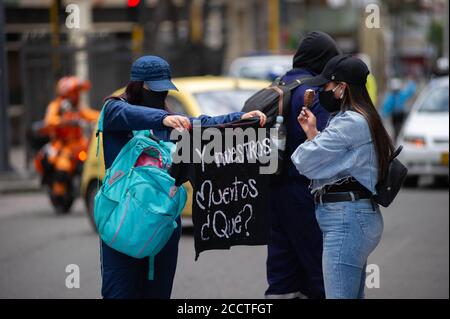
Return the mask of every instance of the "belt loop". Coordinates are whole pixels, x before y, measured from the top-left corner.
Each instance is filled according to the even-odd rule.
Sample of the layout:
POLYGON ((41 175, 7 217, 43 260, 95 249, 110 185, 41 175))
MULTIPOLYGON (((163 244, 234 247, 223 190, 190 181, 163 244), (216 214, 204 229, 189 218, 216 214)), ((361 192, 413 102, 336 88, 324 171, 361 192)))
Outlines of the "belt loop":
POLYGON ((375 205, 376 203, 372 195, 370 198, 370 200, 372 207, 373 211, 377 210, 376 209, 375 205))
POLYGON ((356 201, 356 198, 354 193, 353 192, 349 192, 349 193, 351 197, 352 201, 356 201))
POLYGON ((319 196, 319 201, 322 206, 323 204, 322 196, 323 196, 321 193, 319 196))

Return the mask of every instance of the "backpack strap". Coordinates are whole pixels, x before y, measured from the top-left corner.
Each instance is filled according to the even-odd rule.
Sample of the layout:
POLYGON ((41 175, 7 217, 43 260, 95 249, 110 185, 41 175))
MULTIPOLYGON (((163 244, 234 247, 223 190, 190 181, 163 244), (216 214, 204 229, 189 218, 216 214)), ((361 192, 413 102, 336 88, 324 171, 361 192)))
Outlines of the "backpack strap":
POLYGON ((285 101, 287 101, 284 97, 285 91, 278 86, 278 84, 276 85, 272 85, 267 88, 268 89, 273 90, 279 95, 278 104, 278 115, 283 115, 284 113, 284 107, 287 102, 285 101))
POLYGON ((149 137, 150 135, 150 130, 132 130, 132 133, 134 137, 139 136, 149 137))
POLYGON ((150 257, 149 255, 149 262, 148 260, 149 265, 148 278, 148 280, 154 280, 155 261, 155 256, 151 255, 150 257))
POLYGON ((103 105, 99 117, 97 124, 96 136, 97 140, 96 156, 98 157, 100 140, 100 133, 103 133, 104 131, 104 116, 105 108, 107 104, 110 100, 107 100, 103 105))
MULTIPOLYGON (((155 264, 155 256, 151 255, 150 257, 149 255, 149 259, 148 280, 154 280, 155 264)), ((178 223, 175 221, 173 221, 173 229, 179 228, 178 227, 178 223)))
POLYGON ((285 86, 285 90, 280 90, 277 86, 273 87, 279 90, 280 97, 279 110, 279 115, 284 115, 285 110, 289 108, 291 103, 290 99, 290 95, 293 90, 302 84, 303 84, 304 80, 311 78, 308 76, 303 76, 301 77, 296 79, 291 83, 287 85, 285 84, 280 80, 280 84, 285 86), (289 98, 284 98, 284 94, 289 95, 289 98))
POLYGON ((104 129, 104 118, 105 108, 108 103, 111 99, 106 100, 102 107, 97 124, 96 136, 97 142, 96 148, 97 166, 97 193, 100 187, 100 170, 101 166, 99 153, 100 147, 100 133, 102 133, 103 135, 104 129))
POLYGON ((152 130, 138 130, 140 131, 133 130, 132 132, 134 136, 142 135, 149 138, 153 140, 159 144, 161 141, 161 139, 160 139, 154 135, 152 130))
POLYGON ((100 113, 97 125, 96 135, 97 141, 96 155, 98 158, 99 148, 99 143, 100 133, 103 133, 103 129, 104 113, 104 107, 106 104, 105 102, 105 104, 102 108, 101 113, 100 113))
POLYGON ((395 159, 401 152, 403 148, 403 145, 400 145, 393 153, 391 156, 391 160, 395 159))
MULTIPOLYGON (((97 124, 96 136, 97 142, 96 148, 97 166, 98 167, 97 172, 97 191, 99 190, 100 186, 100 170, 101 166, 99 154, 100 146, 100 133, 104 134, 104 115, 106 106, 113 98, 109 99, 107 99, 104 103, 101 110, 97 124)), ((123 97, 118 97, 118 99, 124 102, 126 102, 126 101, 123 97)), ((117 98, 113 99, 117 101, 117 98)))
POLYGON ((293 90, 304 83, 306 80, 312 78, 308 76, 303 76, 296 79, 291 83, 287 85, 289 89, 289 90, 293 90))

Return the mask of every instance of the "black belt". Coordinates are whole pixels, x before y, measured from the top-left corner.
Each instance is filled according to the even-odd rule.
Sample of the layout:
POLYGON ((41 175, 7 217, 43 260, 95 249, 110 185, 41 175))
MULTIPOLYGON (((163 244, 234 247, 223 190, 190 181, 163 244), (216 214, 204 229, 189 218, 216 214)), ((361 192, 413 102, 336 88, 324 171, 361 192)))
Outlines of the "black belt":
POLYGON ((314 197, 314 202, 317 204, 330 203, 335 202, 356 201, 362 199, 372 199, 372 198, 371 194, 363 193, 365 192, 350 191, 350 192, 329 193, 319 194, 315 194, 314 197))

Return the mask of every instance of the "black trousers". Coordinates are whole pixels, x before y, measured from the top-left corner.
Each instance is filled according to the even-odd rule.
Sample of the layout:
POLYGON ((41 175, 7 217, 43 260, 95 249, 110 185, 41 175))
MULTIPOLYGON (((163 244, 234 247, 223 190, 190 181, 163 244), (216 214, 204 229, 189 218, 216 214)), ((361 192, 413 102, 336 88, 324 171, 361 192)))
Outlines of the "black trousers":
POLYGON ((323 244, 322 233, 315 217, 315 205, 307 183, 293 179, 284 181, 277 185, 271 185, 271 240, 268 246, 267 269, 267 279, 269 286, 265 293, 267 298, 296 298, 301 294, 311 298, 325 298, 322 268, 322 260, 323 244))

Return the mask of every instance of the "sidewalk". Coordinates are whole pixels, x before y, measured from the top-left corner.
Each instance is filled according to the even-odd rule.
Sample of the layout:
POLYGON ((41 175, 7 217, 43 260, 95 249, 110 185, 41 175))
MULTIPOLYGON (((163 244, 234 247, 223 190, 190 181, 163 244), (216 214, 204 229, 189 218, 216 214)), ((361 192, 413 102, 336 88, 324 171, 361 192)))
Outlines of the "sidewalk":
POLYGON ((23 148, 17 147, 10 150, 10 164, 12 168, 11 172, 6 172, 0 173, 0 194, 16 193, 25 192, 36 192, 41 191, 41 187, 39 178, 34 171, 32 165, 27 171, 25 161, 25 149, 23 148))

